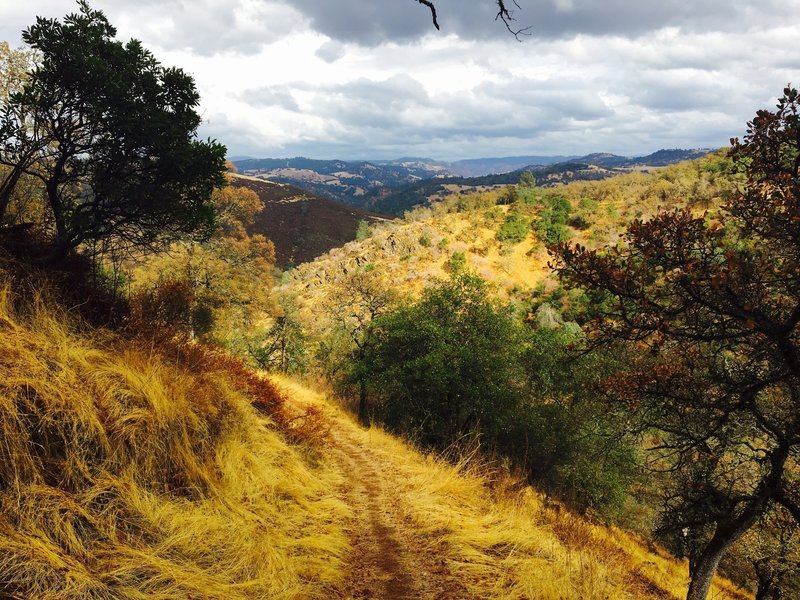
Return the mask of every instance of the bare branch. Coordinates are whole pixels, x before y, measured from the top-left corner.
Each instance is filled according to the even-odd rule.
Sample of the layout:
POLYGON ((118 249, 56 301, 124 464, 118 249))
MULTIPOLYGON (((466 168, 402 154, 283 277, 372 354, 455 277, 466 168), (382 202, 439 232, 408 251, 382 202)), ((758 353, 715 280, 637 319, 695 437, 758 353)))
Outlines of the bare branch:
POLYGON ((430 9, 432 18, 433 24, 438 31, 440 28, 437 18, 437 14, 436 9, 433 3, 429 0, 416 0, 421 4, 425 5, 430 9))
MULTIPOLYGON (((498 11, 494 19, 502 21, 510 33, 519 41, 521 41, 520 36, 527 36, 532 27, 527 27, 516 29, 511 24, 516 20, 513 15, 513 11, 508 9, 506 5, 506 0, 496 0, 498 11)), ((431 12, 433 23, 437 30, 440 30, 435 6, 433 0, 417 0, 417 2, 429 8, 431 12)), ((516 0, 511 0, 517 9, 521 9, 516 0)))
MULTIPOLYGON (((509 32, 519 41, 521 41, 520 36, 525 36, 530 35, 531 26, 518 29, 512 29, 511 22, 516 20, 513 16, 513 11, 509 11, 506 6, 504 0, 497 0, 498 10, 495 20, 501 20, 505 25, 509 32)), ((522 9, 516 1, 517 0, 512 0, 517 9, 522 9)))

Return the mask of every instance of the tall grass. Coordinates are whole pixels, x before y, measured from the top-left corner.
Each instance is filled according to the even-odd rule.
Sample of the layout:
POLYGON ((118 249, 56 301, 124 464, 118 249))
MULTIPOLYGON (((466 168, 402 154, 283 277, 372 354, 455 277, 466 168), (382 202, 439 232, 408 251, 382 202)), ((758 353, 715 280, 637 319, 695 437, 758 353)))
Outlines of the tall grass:
POLYGON ((282 399, 270 384, 247 372, 236 362, 198 349, 163 348, 142 343, 119 343, 108 333, 78 334, 67 325, 68 319, 40 296, 26 297, 24 314, 12 306, 21 304, 8 283, 0 282, 0 597, 45 599, 274 598, 326 597, 328 587, 338 582, 347 542, 340 525, 348 511, 332 494, 340 480, 338 475, 288 440, 304 431, 292 428, 282 412, 282 399))

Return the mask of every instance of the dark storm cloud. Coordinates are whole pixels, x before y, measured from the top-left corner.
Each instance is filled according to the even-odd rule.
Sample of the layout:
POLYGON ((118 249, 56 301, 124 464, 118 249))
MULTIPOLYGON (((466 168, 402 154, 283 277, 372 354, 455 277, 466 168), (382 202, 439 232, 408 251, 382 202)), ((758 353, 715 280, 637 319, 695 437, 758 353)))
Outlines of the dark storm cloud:
MULTIPOLYGON (((511 25, 520 28, 530 26, 532 37, 549 39, 571 37, 577 35, 615 35, 634 37, 665 27, 678 27, 687 31, 713 30, 744 31, 758 24, 778 24, 796 13, 795 3, 775 0, 764 0, 756 6, 745 0, 705 0, 701 2, 678 0, 643 1, 638 0, 519 0, 520 9, 514 9, 515 22, 511 25)), ((286 0, 308 18, 312 27, 334 39, 371 46, 387 42, 408 42, 434 32, 428 9, 413 0, 338 0, 334 2, 320 2, 316 0, 286 0)), ((494 20, 497 9, 494 0, 436 0, 439 18, 443 34, 453 33, 464 39, 508 38, 509 34, 503 24, 494 20)))

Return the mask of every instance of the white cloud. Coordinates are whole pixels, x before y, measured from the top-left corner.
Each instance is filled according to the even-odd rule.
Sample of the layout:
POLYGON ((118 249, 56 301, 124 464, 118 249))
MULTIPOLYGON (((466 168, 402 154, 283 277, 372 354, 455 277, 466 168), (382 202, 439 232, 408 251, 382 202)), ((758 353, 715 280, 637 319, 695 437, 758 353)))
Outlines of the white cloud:
MULTIPOLYGON (((92 6, 104 10, 122 38, 137 37, 166 65, 178 65, 194 76, 202 96, 203 133, 226 143, 232 154, 273 155, 301 154, 318 157, 356 158, 425 155, 441 158, 531 154, 579 154, 598 150, 640 155, 663 147, 722 146, 731 135, 740 135, 757 109, 771 106, 787 81, 797 84, 800 61, 795 50, 800 28, 799 0, 709 0, 699 3, 671 0, 649 3, 638 0, 541 0, 520 0, 519 25, 534 25, 534 35, 520 44, 495 20, 493 0, 438 0, 442 33, 433 30, 428 12, 412 0, 191 0, 94 0, 92 6)), ((29 0, 24 3, 0 2, 0 36, 11 41, 39 15, 59 17, 77 8, 71 0, 29 0)))

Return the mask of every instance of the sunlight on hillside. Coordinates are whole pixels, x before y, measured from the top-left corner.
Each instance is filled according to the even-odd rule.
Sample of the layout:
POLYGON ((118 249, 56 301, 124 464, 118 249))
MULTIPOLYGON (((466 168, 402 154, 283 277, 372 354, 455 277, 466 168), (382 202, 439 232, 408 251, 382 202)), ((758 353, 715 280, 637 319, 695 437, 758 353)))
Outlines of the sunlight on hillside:
POLYGON ((281 398, 266 384, 259 389, 225 369, 230 360, 177 354, 101 334, 76 334, 66 323, 66 317, 37 299, 24 315, 12 308, 15 298, 8 284, 0 285, 0 572, 7 597, 41 598, 277 598, 326 597, 325 589, 341 578, 342 560, 348 546, 340 525, 349 511, 331 492, 342 477, 312 457, 314 452, 290 444, 279 427, 281 398), (278 421, 253 407, 254 402, 274 413, 278 421))
MULTIPOLYGON (((434 279, 448 276, 452 259, 462 254, 466 267, 493 284, 501 298, 524 299, 537 289, 545 289, 557 285, 548 267, 549 258, 545 241, 538 237, 535 230, 541 214, 536 204, 520 207, 503 199, 504 189, 496 189, 468 194, 456 194, 427 208, 419 208, 407 214, 403 220, 375 225, 366 239, 348 243, 288 272, 279 290, 297 297, 305 312, 308 327, 313 331, 323 326, 315 307, 336 289, 336 284, 355 271, 369 271, 376 280, 404 295, 418 296, 434 279), (498 240, 498 232, 508 215, 519 210, 528 213, 533 222, 530 231, 517 243, 498 240)), ((648 219, 660 208, 689 207, 700 213, 708 211, 710 217, 727 196, 732 186, 730 177, 722 175, 727 159, 719 152, 703 158, 659 169, 652 173, 633 173, 599 181, 582 181, 551 188, 542 188, 536 193, 562 197, 569 203, 571 220, 567 228, 568 238, 592 249, 618 242, 625 225, 636 219, 648 219)))

